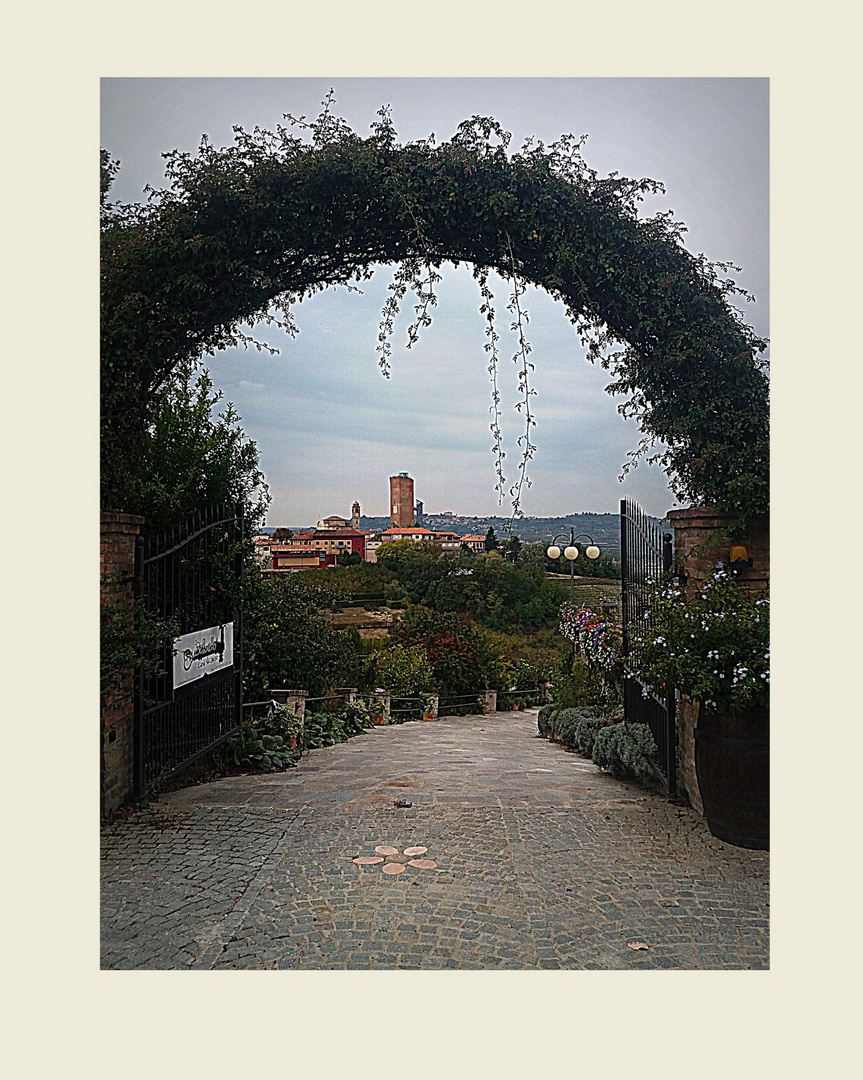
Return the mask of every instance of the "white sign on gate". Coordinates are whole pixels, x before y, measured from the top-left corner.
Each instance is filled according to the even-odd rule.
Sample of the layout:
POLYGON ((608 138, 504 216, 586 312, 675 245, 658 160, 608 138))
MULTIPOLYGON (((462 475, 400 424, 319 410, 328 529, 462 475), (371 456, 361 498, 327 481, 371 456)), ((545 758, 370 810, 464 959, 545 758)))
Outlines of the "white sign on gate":
POLYGON ((228 669, 233 666, 233 621, 182 636, 174 641, 173 670, 173 685, 174 689, 210 674, 228 669))

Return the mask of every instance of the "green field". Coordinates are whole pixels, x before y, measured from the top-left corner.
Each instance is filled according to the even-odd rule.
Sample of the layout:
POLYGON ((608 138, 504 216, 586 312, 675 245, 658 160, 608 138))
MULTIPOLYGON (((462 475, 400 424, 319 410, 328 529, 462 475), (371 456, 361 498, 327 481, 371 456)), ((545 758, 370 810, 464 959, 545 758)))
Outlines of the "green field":
MULTIPOLYGON (((617 605, 616 610, 609 613, 612 619, 619 622, 620 616, 621 584, 618 580, 604 579, 580 578, 575 577, 573 592, 576 606, 585 605, 598 612, 602 604, 613 603, 617 605)), ((547 575, 566 585, 566 599, 570 598, 569 578, 565 575, 547 575)))

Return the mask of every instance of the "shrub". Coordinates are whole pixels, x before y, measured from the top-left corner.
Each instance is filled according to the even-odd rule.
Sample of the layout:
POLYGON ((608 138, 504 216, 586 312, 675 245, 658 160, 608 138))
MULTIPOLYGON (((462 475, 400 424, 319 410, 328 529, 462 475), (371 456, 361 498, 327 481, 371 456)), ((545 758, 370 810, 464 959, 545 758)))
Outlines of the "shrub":
POLYGON ((397 644, 422 646, 434 672, 435 683, 441 695, 458 695, 475 694, 484 689, 505 689, 512 685, 507 679, 503 657, 488 635, 465 619, 452 613, 441 613, 422 607, 414 607, 393 628, 390 639, 397 644))
POLYGON ((241 767, 250 767, 266 770, 287 768, 296 764, 294 756, 284 738, 278 735, 264 734, 253 728, 245 728, 236 736, 228 740, 225 749, 225 760, 241 767))
POLYGON ((419 644, 413 645, 393 644, 378 653, 375 674, 377 684, 397 697, 414 697, 426 692, 433 692, 436 688, 434 671, 423 646, 419 644))
POLYGON ((575 744, 578 750, 590 757, 592 756, 596 738, 600 730, 609 725, 609 719, 587 711, 575 725, 575 744))
POLYGON ((638 676, 648 694, 653 687, 673 687, 711 709, 732 711, 768 705, 769 699, 769 599, 766 595, 751 595, 721 563, 695 596, 689 597, 679 588, 668 586, 657 593, 645 618, 646 624, 638 641, 640 661, 638 676))
POLYGON ((657 747, 649 728, 643 724, 622 722, 600 729, 596 735, 592 755, 593 761, 600 768, 619 778, 637 780, 650 783, 656 781, 656 770, 651 757, 656 753, 657 747))
POLYGON ((303 732, 303 722, 288 705, 278 704, 263 717, 254 724, 259 733, 282 737, 289 745, 291 738, 301 739, 303 732))
POLYGON ((586 718, 595 719, 599 722, 599 717, 592 711, 583 707, 561 709, 557 715, 554 733, 556 738, 567 747, 578 747, 577 736, 578 727, 586 718))
POLYGON ((304 726, 303 749, 308 750, 317 749, 344 741, 348 738, 338 713, 325 711, 314 713, 306 713, 304 726))
POLYGON ((538 732, 541 737, 548 738, 552 735, 559 707, 553 703, 549 703, 540 708, 537 719, 538 732))
POLYGON ((553 696, 556 703, 563 708, 589 708, 601 713, 611 715, 619 711, 622 700, 621 690, 618 685, 606 679, 601 670, 588 664, 582 656, 571 657, 569 649, 561 650, 561 656, 553 677, 553 696))
POLYGON ((297 687, 307 690, 311 696, 324 695, 332 686, 357 686, 358 634, 334 629, 320 613, 322 598, 295 579, 301 575, 287 575, 281 579, 263 580, 256 574, 248 574, 244 580, 245 597, 243 647, 244 695, 248 701, 268 698, 270 689, 297 687))
POLYGON ((304 750, 316 749, 342 742, 361 733, 372 724, 367 706, 361 702, 348 703, 338 711, 324 710, 314 713, 306 712, 304 724, 303 745, 304 750))

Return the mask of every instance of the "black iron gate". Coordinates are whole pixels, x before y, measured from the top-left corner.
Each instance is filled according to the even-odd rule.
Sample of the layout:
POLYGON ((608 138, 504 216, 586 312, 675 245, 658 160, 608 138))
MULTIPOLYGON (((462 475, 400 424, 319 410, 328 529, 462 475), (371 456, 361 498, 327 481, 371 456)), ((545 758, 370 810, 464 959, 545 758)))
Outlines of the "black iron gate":
POLYGON ((646 687, 633 674, 638 668, 638 636, 650 627, 652 600, 658 589, 669 579, 673 561, 672 538, 670 533, 663 534, 656 521, 648 517, 635 502, 625 498, 620 504, 622 592, 622 621, 624 664, 623 683, 625 718, 628 722, 647 723, 658 747, 654 763, 670 797, 676 796, 676 755, 677 751, 676 704, 673 687, 657 691, 646 687))
POLYGON ((237 506, 214 506, 189 518, 181 529, 168 530, 139 538, 136 550, 136 591, 141 600, 142 640, 151 643, 141 647, 136 689, 134 791, 136 798, 240 729, 242 710, 242 633, 243 507, 237 506))

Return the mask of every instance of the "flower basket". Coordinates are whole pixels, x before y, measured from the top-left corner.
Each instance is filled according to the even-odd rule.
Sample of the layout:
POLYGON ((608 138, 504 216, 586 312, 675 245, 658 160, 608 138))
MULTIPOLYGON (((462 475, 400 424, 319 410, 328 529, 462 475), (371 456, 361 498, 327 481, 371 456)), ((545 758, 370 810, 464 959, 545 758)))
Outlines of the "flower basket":
POLYGON ((731 845, 758 850, 769 850, 769 709, 752 707, 735 712, 712 712, 701 706, 695 732, 695 760, 697 777, 706 820, 712 835, 731 845))

